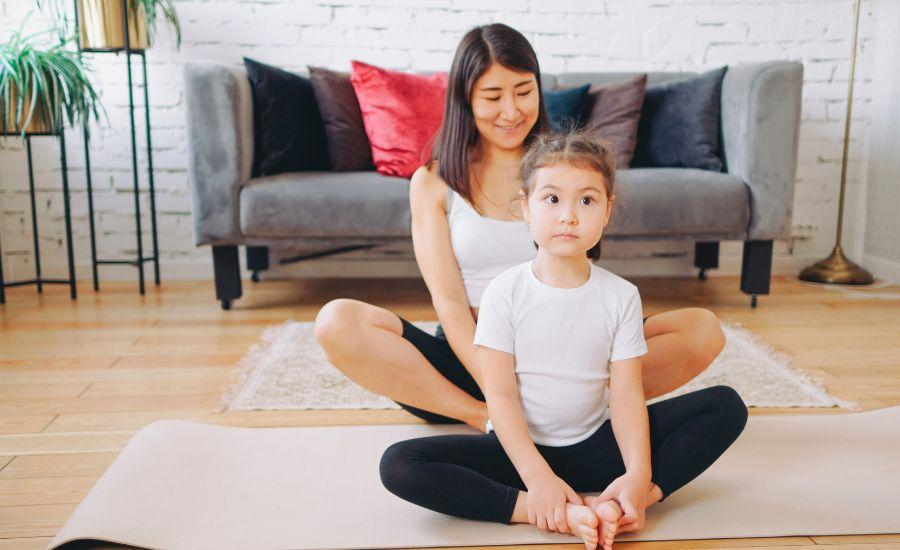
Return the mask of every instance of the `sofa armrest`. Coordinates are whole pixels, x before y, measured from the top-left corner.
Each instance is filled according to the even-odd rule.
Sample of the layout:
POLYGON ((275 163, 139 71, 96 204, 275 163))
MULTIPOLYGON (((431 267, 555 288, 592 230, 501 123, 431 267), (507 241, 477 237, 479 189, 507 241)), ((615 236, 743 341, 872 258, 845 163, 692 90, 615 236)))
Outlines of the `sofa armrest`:
POLYGON ((192 193, 192 207, 195 244, 239 244, 241 240, 239 217, 239 195, 242 186, 249 180, 253 155, 252 100, 250 85, 244 70, 213 62, 193 62, 185 65, 184 76, 186 99, 189 171, 192 193))
POLYGON ((748 240, 762 240, 785 239, 790 236, 798 148, 803 72, 803 64, 793 61, 775 61, 729 66, 723 81, 721 104, 723 143, 727 171, 741 178, 750 189, 750 224, 748 230, 748 240))

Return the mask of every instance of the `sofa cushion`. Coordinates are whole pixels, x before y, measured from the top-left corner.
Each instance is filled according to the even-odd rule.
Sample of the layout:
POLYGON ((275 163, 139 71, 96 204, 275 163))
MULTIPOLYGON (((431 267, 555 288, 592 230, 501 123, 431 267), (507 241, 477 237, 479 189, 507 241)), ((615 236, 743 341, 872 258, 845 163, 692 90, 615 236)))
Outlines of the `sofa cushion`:
POLYGON ((243 58, 252 90, 254 130, 254 156, 252 173, 255 177, 302 170, 327 170, 329 165, 322 119, 313 89, 308 78, 249 59, 243 58))
POLYGON ((430 155, 430 147, 442 121, 447 83, 447 73, 437 73, 426 76, 389 70, 352 60, 351 81, 361 108, 364 125, 372 148, 372 155, 376 169, 381 174, 408 178, 430 155))
MULTIPOLYGON (((370 172, 299 172, 255 179, 241 190, 240 201, 241 231, 245 237, 257 238, 336 237, 406 237, 410 235, 409 182, 403 178, 386 176, 370 172)), ((617 237, 657 237, 718 235, 725 234, 742 237, 746 234, 749 217, 749 198, 747 186, 738 178, 728 174, 696 169, 643 168, 620 171, 617 175, 616 191, 617 199, 606 235, 617 237)))
POLYGON ((403 178, 384 176, 372 171, 360 172, 299 172, 255 179, 240 191, 240 208, 241 230, 244 237, 265 238, 327 237, 401 237, 410 235, 409 194, 409 181, 403 178))
POLYGON ((722 67, 685 80, 647 86, 638 129, 637 145, 632 163, 636 167, 685 167, 721 171, 723 164, 719 146, 721 89, 726 67, 722 67))
POLYGON ((370 170, 374 169, 370 143, 366 134, 359 103, 350 79, 350 74, 313 66, 309 66, 310 78, 323 119, 328 148, 328 153, 332 170, 341 172, 370 170))
POLYGON ((614 150, 617 169, 624 169, 629 167, 636 146, 638 127, 647 79, 647 74, 642 74, 614 84, 596 84, 590 86, 587 105, 586 128, 595 139, 608 140, 614 150))
POLYGON ((725 173, 696 169, 672 168, 634 168, 617 172, 616 191, 617 201, 613 208, 606 234, 612 236, 663 238, 682 235, 729 234, 743 237, 746 233, 749 221, 749 190, 740 178, 725 173))

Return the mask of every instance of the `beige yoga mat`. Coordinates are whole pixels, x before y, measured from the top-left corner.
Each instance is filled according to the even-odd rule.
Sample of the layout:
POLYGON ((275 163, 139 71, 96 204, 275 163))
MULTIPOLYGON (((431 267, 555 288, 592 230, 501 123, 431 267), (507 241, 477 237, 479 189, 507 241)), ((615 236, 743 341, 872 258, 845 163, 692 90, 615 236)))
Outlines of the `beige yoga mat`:
MULTIPOLYGON (((542 532, 530 525, 509 526, 454 518, 416 507, 388 493, 379 482, 378 463, 384 448, 398 440, 435 434, 475 432, 464 426, 407 425, 286 428, 234 428, 176 420, 154 422, 138 432, 82 502, 52 542, 50 549, 77 539, 98 539, 142 547, 176 549, 233 549, 300 548, 330 549, 419 547, 578 542, 573 536, 542 532)), ((693 482, 647 510, 647 526, 639 533, 625 533, 616 540, 658 540, 853 534, 900 533, 900 406, 869 412, 829 415, 751 416, 742 436, 717 462, 693 482)))

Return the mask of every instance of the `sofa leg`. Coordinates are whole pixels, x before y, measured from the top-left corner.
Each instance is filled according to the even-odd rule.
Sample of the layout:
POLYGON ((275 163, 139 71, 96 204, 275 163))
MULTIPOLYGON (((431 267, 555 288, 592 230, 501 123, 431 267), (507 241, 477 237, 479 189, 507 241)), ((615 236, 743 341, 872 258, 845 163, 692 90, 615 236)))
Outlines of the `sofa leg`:
POLYGON ((252 271, 251 278, 252 282, 260 282, 259 272, 268 269, 269 265, 268 247, 262 246, 246 246, 246 252, 247 268, 252 271))
POLYGON ((242 294, 240 275, 240 269, 237 246, 212 246, 215 278, 216 297, 220 300, 222 309, 226 310, 230 309, 233 300, 239 298, 242 294))
POLYGON ((719 268, 719 242, 695 242, 694 266, 700 268, 698 276, 700 280, 707 280, 707 269, 719 268))
POLYGON ((744 241, 740 288, 742 292, 751 295, 751 307, 757 307, 757 295, 769 294, 773 251, 773 240, 760 240, 758 241, 744 241))

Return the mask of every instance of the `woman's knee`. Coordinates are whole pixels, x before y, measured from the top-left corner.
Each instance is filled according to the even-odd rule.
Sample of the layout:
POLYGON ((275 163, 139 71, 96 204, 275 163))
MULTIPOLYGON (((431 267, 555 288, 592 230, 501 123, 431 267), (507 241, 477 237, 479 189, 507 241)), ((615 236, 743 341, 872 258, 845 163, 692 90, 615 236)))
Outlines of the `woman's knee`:
POLYGON ((702 308, 690 308, 686 312, 689 316, 686 326, 690 326, 690 341, 694 343, 692 350, 693 364, 698 369, 698 373, 704 371, 719 355, 725 346, 725 336, 719 319, 712 311, 702 308))
POLYGON ((369 326, 369 308, 375 308, 363 302, 346 298, 339 298, 325 304, 316 316, 315 327, 315 334, 316 340, 325 352, 325 356, 333 363, 355 357, 359 352, 357 344, 363 338, 363 333, 369 326))
POLYGON ((349 341, 347 337, 353 330, 359 316, 359 302, 343 298, 339 298, 326 303, 317 314, 314 325, 314 331, 315 337, 320 346, 329 354, 336 352, 342 344, 345 344, 349 341))

